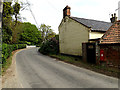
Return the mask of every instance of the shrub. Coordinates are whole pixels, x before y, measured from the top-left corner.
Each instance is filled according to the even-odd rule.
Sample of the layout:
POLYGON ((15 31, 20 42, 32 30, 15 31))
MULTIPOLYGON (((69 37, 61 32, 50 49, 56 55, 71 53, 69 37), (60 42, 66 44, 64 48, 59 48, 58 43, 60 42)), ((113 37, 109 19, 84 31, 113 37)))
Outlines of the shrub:
POLYGON ((25 48, 26 46, 26 44, 15 44, 11 45, 7 44, 2 44, 2 61, 3 67, 6 62, 6 59, 11 55, 12 51, 19 49, 25 48))
POLYGON ((21 49, 26 48, 26 44, 16 44, 18 45, 18 49, 21 49))
POLYGON ((18 45, 14 44, 12 45, 13 47, 13 51, 18 49, 18 45))
POLYGON ((56 39, 56 37, 54 37, 44 42, 41 46, 39 50, 39 52, 41 52, 43 54, 58 54, 59 52, 59 41, 60 40, 56 39))

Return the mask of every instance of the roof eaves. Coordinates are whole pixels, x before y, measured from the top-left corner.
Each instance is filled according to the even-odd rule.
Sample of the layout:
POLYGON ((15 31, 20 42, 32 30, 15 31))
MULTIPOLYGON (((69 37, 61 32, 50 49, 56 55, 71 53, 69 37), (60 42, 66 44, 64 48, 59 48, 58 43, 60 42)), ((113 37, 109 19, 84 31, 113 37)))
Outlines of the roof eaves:
POLYGON ((94 32, 107 32, 103 29, 92 29, 91 27, 91 31, 94 32))
POLYGON ((98 44, 102 45, 107 44, 105 45, 109 44, 111 45, 112 44, 120 44, 119 42, 103 42, 98 44))

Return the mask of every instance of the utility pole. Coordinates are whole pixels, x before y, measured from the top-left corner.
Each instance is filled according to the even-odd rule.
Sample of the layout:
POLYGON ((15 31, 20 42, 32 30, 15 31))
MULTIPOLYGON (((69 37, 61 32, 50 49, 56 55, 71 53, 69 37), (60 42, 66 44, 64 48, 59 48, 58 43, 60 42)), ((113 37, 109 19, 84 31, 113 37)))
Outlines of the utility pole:
POLYGON ((118 11, 118 20, 120 20, 120 0, 118 3, 118 8, 114 11, 118 11))
POLYGON ((1 76, 2 72, 2 17, 3 5, 3 0, 0 0, 0 89, 2 89, 2 74, 1 76))
POLYGON ((34 14, 30 6, 29 5, 28 0, 25 1, 28 3, 28 7, 32 15, 35 22, 37 26, 38 29, 39 27, 39 26, 36 19, 34 14))

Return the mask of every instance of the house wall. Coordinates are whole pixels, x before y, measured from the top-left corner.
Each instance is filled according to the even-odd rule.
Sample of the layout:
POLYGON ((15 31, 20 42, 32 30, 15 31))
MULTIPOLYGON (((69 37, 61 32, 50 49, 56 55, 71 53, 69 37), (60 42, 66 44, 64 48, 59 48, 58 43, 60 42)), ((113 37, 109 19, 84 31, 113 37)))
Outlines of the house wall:
POLYGON ((103 49, 104 51, 104 58, 106 62, 107 60, 107 64, 110 65, 116 66, 120 65, 120 43, 119 45, 113 44, 102 44, 104 45, 100 45, 100 49, 103 49))
POLYGON ((89 35, 89 39, 93 39, 100 38, 105 34, 102 32, 90 32, 89 35))
POLYGON ((64 18, 62 21, 59 27, 59 39, 60 53, 74 55, 82 56, 82 43, 84 42, 88 42, 89 34, 88 35, 89 31, 89 30, 90 29, 85 26, 73 20, 68 17, 66 17, 65 20, 67 22, 64 22, 64 18))

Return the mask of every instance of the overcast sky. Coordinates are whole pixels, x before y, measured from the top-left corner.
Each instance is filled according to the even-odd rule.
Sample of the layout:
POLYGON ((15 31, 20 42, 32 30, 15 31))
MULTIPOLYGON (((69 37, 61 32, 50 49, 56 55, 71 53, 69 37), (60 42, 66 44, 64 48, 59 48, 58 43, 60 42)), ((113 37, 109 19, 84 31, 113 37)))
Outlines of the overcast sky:
MULTIPOLYGON (((78 17, 82 18, 91 19, 97 20, 110 22, 110 17, 112 16, 108 15, 112 13, 117 13, 119 11, 115 11, 118 7, 118 3, 120 0, 28 0, 28 2, 32 5, 30 6, 33 12, 35 17, 38 24, 39 25, 43 24, 43 23, 47 25, 50 25, 53 30, 57 33, 58 33, 58 27, 63 17, 63 8, 67 5, 71 7, 71 16, 78 17)), ((21 12, 21 16, 26 18, 26 22, 31 22, 31 23, 36 25, 36 24, 32 16, 30 11, 29 10, 25 10, 21 12)), ((24 3, 25 1, 27 0, 24 0, 24 3)), ((22 1, 23 1, 23 0, 20 0, 22 1)))

